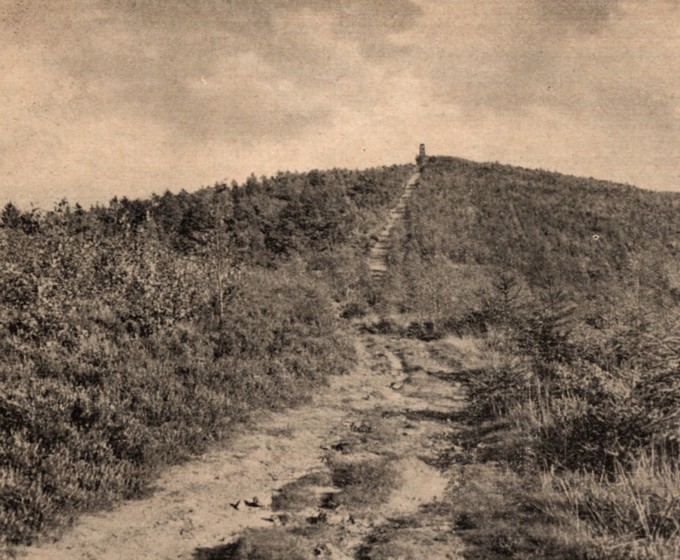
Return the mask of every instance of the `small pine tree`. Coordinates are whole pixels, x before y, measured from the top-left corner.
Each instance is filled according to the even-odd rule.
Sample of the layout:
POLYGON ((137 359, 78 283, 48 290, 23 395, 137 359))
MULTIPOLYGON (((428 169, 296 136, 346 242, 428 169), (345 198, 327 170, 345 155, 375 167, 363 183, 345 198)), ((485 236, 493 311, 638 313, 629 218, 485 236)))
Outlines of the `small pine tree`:
POLYGON ((8 202, 4 207, 1 214, 0 219, 0 226, 8 228, 15 229, 19 227, 21 220, 21 214, 17 207, 11 202, 8 202))

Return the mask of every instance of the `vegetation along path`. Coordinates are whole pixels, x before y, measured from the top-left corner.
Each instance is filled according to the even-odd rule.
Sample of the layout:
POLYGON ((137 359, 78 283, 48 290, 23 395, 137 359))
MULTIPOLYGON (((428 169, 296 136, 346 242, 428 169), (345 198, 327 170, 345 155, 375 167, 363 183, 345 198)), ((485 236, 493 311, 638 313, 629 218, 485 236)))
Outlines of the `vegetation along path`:
POLYGON ((185 559, 253 558, 458 558, 462 547, 448 517, 437 515, 438 506, 455 487, 456 474, 446 458, 456 451, 452 443, 464 397, 457 376, 474 357, 474 341, 453 338, 429 342, 358 331, 356 341, 361 364, 351 374, 336 377, 308 405, 263 417, 224 447, 165 472, 151 496, 123 504, 113 511, 85 516, 60 541, 22 550, 20 556, 30 559, 180 558, 185 559), (437 355, 460 356, 454 368, 439 362, 437 355))
POLYGON ((228 188, 225 184, 187 196, 73 212, 64 204, 42 218, 7 207, 0 218, 0 251, 6 265, 0 279, 3 361, 0 368, 0 415, 5 425, 0 466, 0 554, 32 559, 352 559, 677 560, 680 556, 680 425, 677 412, 680 407, 680 199, 677 194, 645 192, 630 186, 441 156, 418 159, 420 176, 409 165, 370 170, 285 174, 228 188), (109 511, 80 516, 58 540, 48 537, 77 515, 109 503, 119 504, 109 511), (191 462, 164 469, 216 440, 222 442, 191 462))

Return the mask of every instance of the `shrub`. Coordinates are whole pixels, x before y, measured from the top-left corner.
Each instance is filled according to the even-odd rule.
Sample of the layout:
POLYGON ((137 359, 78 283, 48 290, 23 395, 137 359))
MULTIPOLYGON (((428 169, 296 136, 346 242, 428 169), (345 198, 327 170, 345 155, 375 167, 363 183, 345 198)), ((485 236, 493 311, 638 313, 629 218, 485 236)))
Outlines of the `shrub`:
POLYGON ((312 560, 317 557, 314 553, 314 544, 311 540, 281 528, 269 528, 265 529, 251 529, 247 531, 239 539, 228 557, 237 560, 312 560))
POLYGON ((367 236, 380 222, 408 170, 405 166, 358 172, 335 171, 306 175, 285 173, 271 179, 249 179, 242 187, 206 189, 194 194, 165 195, 146 201, 116 200, 87 212, 62 202, 53 212, 31 216, 37 227, 23 227, 10 207, 5 226, 0 229, 0 352, 0 423, 0 544, 25 542, 72 515, 139 493, 158 469, 203 449, 207 443, 229 433, 231 425, 256 408, 275 408, 296 403, 328 375, 345 373, 354 361, 354 350, 335 315, 337 303, 361 299, 365 271, 355 263, 367 236), (269 244, 275 226, 284 222, 290 235, 284 248, 269 244), (380 185, 379 197, 366 190, 374 183, 380 185))

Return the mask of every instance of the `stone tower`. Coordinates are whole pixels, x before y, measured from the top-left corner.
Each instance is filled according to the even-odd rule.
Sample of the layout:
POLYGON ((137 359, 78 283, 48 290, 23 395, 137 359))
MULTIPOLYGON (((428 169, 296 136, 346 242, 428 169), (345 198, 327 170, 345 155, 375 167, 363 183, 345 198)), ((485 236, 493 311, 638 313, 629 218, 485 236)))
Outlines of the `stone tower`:
POLYGON ((421 143, 419 149, 419 153, 417 157, 416 156, 416 161, 418 168, 419 172, 423 170, 426 161, 426 157, 425 144, 421 143))

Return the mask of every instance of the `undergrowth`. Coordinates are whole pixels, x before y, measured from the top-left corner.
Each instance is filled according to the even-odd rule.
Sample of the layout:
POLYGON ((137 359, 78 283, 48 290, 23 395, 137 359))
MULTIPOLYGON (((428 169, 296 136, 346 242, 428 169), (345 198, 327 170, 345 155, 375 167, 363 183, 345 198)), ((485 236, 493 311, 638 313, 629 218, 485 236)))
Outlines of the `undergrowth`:
POLYGON ((146 200, 119 200, 87 210, 64 201, 50 212, 21 211, 9 203, 0 215, 0 435, 0 547, 32 541, 87 510, 103 507, 120 499, 140 495, 161 467, 181 460, 230 434, 234 423, 245 419, 251 411, 294 405, 331 375, 345 373, 356 358, 337 310, 359 306, 368 285, 368 271, 362 262, 373 232, 378 229, 410 170, 407 166, 359 171, 336 170, 303 174, 281 173, 271 178, 249 178, 243 185, 219 185, 193 193, 166 194, 146 200))
MULTIPOLYGON (((680 197, 674 194, 645 192, 631 187, 494 164, 479 164, 453 158, 429 158, 421 177, 418 195, 409 203, 398 243, 392 245, 390 272, 378 297, 377 305, 417 319, 409 329, 412 337, 445 339, 449 334, 481 336, 481 367, 465 374, 471 422, 493 424, 503 431, 495 436, 502 451, 481 447, 475 459, 500 461, 516 478, 514 506, 503 498, 496 508, 510 516, 520 507, 535 508, 553 520, 549 532, 533 519, 538 534, 530 538, 518 534, 516 525, 497 518, 474 522, 490 531, 507 531, 510 539, 493 554, 522 558, 677 558, 680 517, 676 492, 680 451, 680 342, 676 335, 680 319, 680 286, 677 265, 680 197), (542 472, 543 485, 530 484, 542 472)), ((489 485, 513 478, 508 473, 488 475, 489 485)), ((496 506, 482 503, 476 516, 492 514, 496 506)), ((487 546, 496 537, 480 534, 476 547, 487 546)), ((372 327, 395 332, 398 320, 372 327)))
POLYGON ((342 491, 331 495, 333 501, 330 505, 336 507, 341 505, 364 508, 368 508, 382 503, 388 500, 393 490, 401 484, 400 474, 390 459, 386 457, 378 457, 355 461, 333 460, 330 465, 332 473, 331 477, 333 485, 342 491))

